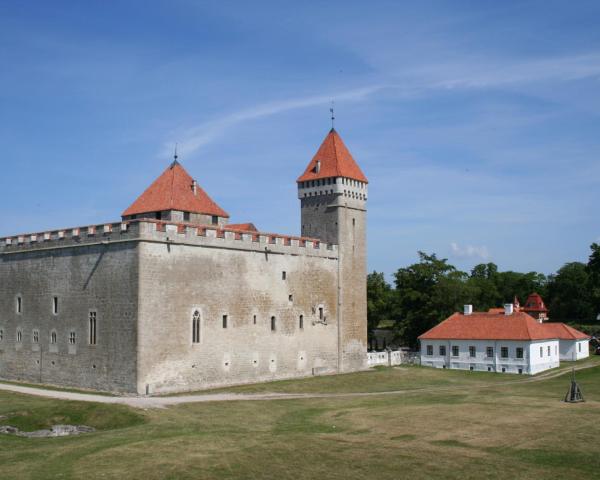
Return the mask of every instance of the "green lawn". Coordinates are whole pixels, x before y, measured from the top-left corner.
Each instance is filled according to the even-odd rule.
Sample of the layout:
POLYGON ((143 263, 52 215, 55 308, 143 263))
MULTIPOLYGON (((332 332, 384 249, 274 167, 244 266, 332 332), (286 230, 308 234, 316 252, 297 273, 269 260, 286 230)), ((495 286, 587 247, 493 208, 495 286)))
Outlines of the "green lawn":
POLYGON ((34 439, 0 436, 0 479, 102 478, 107 479, 358 479, 501 478, 598 478, 599 472, 597 429, 600 419, 600 365, 577 373, 587 403, 570 405, 560 402, 568 387, 569 376, 531 381, 524 377, 405 367, 339 376, 271 383, 250 391, 372 391, 428 388, 403 394, 366 397, 187 404, 162 410, 135 411, 124 407, 58 401, 0 392, 0 415, 10 415, 0 423, 13 423, 16 414, 21 427, 42 425, 47 418, 71 419, 100 429, 96 433, 70 438, 34 439))

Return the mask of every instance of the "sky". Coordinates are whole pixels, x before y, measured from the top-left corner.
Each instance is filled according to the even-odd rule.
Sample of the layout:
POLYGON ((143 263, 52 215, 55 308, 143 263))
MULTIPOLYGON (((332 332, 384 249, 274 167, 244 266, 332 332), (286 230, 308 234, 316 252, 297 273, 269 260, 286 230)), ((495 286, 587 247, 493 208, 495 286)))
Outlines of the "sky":
POLYGON ((482 262, 495 262, 501 270, 553 272, 569 261, 587 261, 590 243, 600 241, 600 1, 506 1, 258 1, 26 1, 0 0, 0 236, 114 221, 170 163, 177 142, 180 162, 235 223, 251 221, 262 231, 299 234, 300 212, 295 180, 301 174, 331 127, 329 108, 334 101, 336 129, 369 179, 368 221, 368 268, 389 274, 416 261, 418 250, 434 253, 465 271, 482 262))

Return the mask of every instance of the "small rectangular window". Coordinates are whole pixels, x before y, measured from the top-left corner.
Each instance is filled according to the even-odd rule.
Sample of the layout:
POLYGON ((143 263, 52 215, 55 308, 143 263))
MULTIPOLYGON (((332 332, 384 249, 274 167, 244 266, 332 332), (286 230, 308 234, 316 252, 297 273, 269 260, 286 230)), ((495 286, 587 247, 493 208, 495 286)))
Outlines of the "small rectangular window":
POLYGON ((469 353, 470 357, 475 357, 476 355, 476 347, 474 346, 469 346, 469 353))
POLYGON ((446 356, 446 347, 444 345, 440 345, 442 346, 439 346, 439 355, 442 356, 446 356))
POLYGON ((282 271, 282 280, 286 280, 286 275, 287 277, 286 271, 282 271))
POLYGON ((197 309, 193 314, 192 323, 192 343, 200 343, 200 313, 197 309))
POLYGON ((547 346, 547 355, 550 356, 551 356, 551 347, 549 346, 547 346))
POLYGON ((501 347, 501 358, 508 358, 509 354, 508 353, 508 347, 501 347))
POLYGON ((277 317, 273 316, 271 318, 271 331, 275 331, 276 329, 276 318, 277 317))
POLYGON ((540 347, 540 357, 543 357, 543 347, 540 346, 539 349, 540 347))
POLYGON ((223 315, 222 318, 222 326, 225 330, 227 328, 228 324, 228 315, 223 315))
POLYGON ((486 355, 489 359, 490 358, 494 356, 494 351, 493 347, 487 347, 486 350, 486 355))
POLYGON ((212 216, 211 221, 213 225, 217 225, 218 223, 218 216, 212 216))
POLYGON ((4 333, 2 329, 0 329, 0 342, 4 340, 3 339, 4 333))
POLYGON ((160 212, 155 212, 155 217, 157 220, 161 220, 162 216, 162 212, 158 211, 160 212))
POLYGON ((76 342, 76 335, 75 331, 71 331, 69 334, 69 344, 74 345, 76 342))
POLYGON ((54 330, 52 333, 51 331, 50 343, 52 344, 56 344, 57 342, 57 334, 54 330))
POLYGON ((302 329, 304 328, 304 319, 303 315, 300 315, 299 318, 299 328, 302 329))
POLYGON ((319 319, 322 320, 323 320, 324 316, 324 311, 323 307, 319 307, 319 319))
POLYGON ((17 332, 17 336, 16 341, 20 343, 22 340, 22 333, 19 329, 17 332))
POLYGON ((288 297, 289 302, 293 302, 293 295, 291 294, 289 294, 288 297))
POLYGON ((256 325, 257 321, 257 315, 253 315, 253 324, 256 325))
POLYGON ((92 345, 96 345, 97 339, 97 312, 92 310, 89 314, 89 344, 92 345))
POLYGON ((452 346, 452 356, 454 357, 458 357, 459 355, 459 347, 457 346, 452 346))
POLYGON ((427 345, 427 354, 428 356, 432 356, 433 354, 433 345, 427 345))
POLYGON ((52 311, 54 315, 57 315, 58 313, 58 297, 53 297, 52 306, 52 311))
POLYGON ((33 332, 32 339, 33 343, 39 343, 39 332, 38 330, 34 330, 33 332))
POLYGON ((516 350, 516 358, 521 359, 523 359, 523 348, 521 347, 517 347, 516 350))
POLYGON ((581 343, 578 343, 578 352, 581 352, 581 343))
POLYGON ((190 220, 190 212, 184 212, 183 214, 183 218, 184 222, 189 222, 190 220))
POLYGON ((18 296, 16 300, 16 313, 21 314, 22 312, 22 297, 20 296, 18 296))

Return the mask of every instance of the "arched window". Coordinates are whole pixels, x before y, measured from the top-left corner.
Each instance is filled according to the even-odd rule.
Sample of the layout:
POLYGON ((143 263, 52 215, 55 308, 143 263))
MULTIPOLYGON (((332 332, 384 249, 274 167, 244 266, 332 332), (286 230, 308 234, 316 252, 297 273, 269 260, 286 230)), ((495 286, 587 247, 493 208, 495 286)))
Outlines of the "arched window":
POLYGON ((192 342, 195 343, 200 343, 200 312, 197 310, 195 310, 192 317, 192 342))
POLYGON ((51 331, 51 344, 56 344, 57 340, 57 334, 54 330, 52 333, 51 331))
POLYGON ((17 342, 21 342, 22 340, 22 333, 19 329, 17 332, 17 342))

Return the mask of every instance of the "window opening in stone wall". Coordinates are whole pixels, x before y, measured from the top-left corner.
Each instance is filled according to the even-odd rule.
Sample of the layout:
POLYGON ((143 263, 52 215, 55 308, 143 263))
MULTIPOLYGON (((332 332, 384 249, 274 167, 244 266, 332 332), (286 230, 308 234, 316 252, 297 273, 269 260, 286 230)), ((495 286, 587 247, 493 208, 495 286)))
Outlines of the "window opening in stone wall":
POLYGON ((52 304, 52 311, 54 315, 57 315, 58 313, 58 297, 53 297, 52 304))
POLYGON ((476 347, 474 346, 469 346, 469 356, 471 357, 475 357, 476 355, 476 347))
POLYGON ((158 211, 160 212, 155 212, 155 217, 157 220, 161 220, 162 216, 162 212, 158 211))
POLYGON ((286 271, 282 271, 282 280, 286 280, 286 276, 287 277, 286 271))
POLYGON ((39 331, 34 329, 32 339, 33 339, 33 343, 39 343, 39 331))
POLYGON ((57 335, 55 331, 51 332, 51 336, 50 341, 51 344, 56 344, 57 342, 57 335))
POLYGON ((193 314, 192 323, 192 342, 195 343, 200 343, 200 313, 197 309, 193 314))
POLYGON ((323 307, 319 307, 319 319, 322 320, 323 320, 324 316, 324 311, 323 307))
POLYGON ((543 357, 543 347, 540 346, 539 349, 540 353, 540 357, 543 357))
POLYGON ((21 342, 22 340, 22 333, 19 329, 17 332, 17 342, 21 342))
POLYGON ((509 354, 508 353, 508 347, 501 347, 501 357, 504 358, 508 358, 509 354))
POLYGON ((288 295, 288 300, 291 302, 293 302, 293 295, 291 294, 288 295))
POLYGON ((190 212, 184 212, 183 214, 183 218, 184 222, 189 222, 190 220, 190 212))
POLYGON ((217 225, 218 223, 218 216, 212 216, 211 221, 213 225, 217 225))
POLYGON ((299 328, 302 329, 304 328, 304 319, 303 315, 300 315, 299 318, 299 328))
POLYGON ((22 312, 22 297, 18 296, 16 300, 16 313, 21 314, 22 312))
POLYGON ((89 313, 89 344, 92 345, 96 345, 97 323, 97 312, 93 311, 89 313))
POLYGON ((69 334, 69 344, 74 345, 76 342, 76 335, 75 331, 71 331, 69 334))
POLYGON ((253 324, 256 325, 257 321, 257 315, 253 315, 253 324))
POLYGON ((0 342, 3 341, 3 331, 4 330, 0 329, 0 342))
POLYGON ((227 328, 228 324, 228 315, 223 315, 222 318, 222 326, 224 329, 227 328))
POLYGON ((276 329, 276 318, 277 317, 273 316, 271 318, 271 331, 275 331, 276 329))

